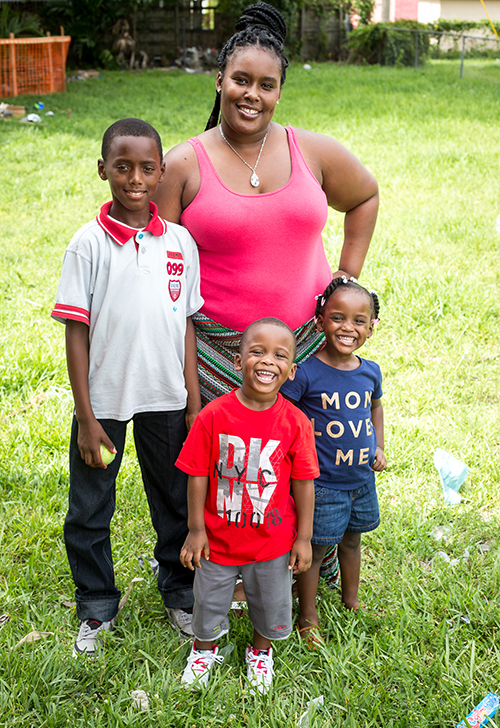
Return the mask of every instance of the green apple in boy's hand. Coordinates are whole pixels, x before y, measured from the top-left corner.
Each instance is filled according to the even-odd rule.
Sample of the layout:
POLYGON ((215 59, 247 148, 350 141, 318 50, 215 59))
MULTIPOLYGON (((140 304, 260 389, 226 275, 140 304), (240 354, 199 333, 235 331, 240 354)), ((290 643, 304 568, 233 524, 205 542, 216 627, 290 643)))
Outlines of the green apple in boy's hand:
POLYGON ((115 458, 116 457, 116 453, 111 452, 104 444, 105 443, 101 443, 100 446, 100 453, 102 461, 105 465, 109 465, 115 458))

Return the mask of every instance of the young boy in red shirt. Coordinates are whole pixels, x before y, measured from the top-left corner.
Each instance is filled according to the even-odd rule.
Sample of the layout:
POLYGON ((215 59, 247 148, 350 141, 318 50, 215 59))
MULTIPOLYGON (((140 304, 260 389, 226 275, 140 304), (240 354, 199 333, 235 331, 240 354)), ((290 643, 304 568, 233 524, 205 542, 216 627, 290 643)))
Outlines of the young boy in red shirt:
POLYGON ((248 613, 254 628, 253 646, 246 648, 247 677, 254 688, 264 693, 271 685, 273 674, 272 641, 287 638, 291 632, 292 610, 291 582, 293 573, 305 572, 311 564, 311 539, 314 504, 314 480, 319 474, 312 427, 307 417, 278 393, 280 386, 295 374, 295 341, 292 329, 276 318, 264 318, 251 324, 243 334, 239 352, 235 358, 235 369, 242 372, 242 387, 207 404, 197 417, 177 461, 177 466, 188 473, 188 535, 181 551, 181 564, 192 570, 196 569, 194 585, 195 602, 192 627, 195 638, 181 681, 188 684, 207 685, 212 663, 222 661, 215 643, 229 628, 228 616, 237 577, 241 573, 248 604, 248 613))

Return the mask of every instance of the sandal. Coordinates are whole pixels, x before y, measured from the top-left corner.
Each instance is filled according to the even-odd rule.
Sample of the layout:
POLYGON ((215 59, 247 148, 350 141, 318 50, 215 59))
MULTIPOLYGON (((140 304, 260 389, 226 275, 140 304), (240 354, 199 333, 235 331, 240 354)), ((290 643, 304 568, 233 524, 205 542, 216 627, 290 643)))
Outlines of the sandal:
POLYGON ((320 633, 320 629, 318 625, 312 625, 301 628, 297 627, 298 633, 301 639, 309 649, 319 649, 320 645, 324 645, 325 642, 320 633))

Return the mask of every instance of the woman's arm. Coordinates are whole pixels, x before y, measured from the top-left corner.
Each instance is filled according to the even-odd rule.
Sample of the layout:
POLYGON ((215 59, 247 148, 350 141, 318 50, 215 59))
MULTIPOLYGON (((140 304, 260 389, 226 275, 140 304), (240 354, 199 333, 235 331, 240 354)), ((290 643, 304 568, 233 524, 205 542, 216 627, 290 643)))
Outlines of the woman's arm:
POLYGON ((354 155, 338 142, 326 136, 303 130, 296 131, 305 160, 325 192, 330 207, 345 214, 344 227, 344 241, 339 264, 339 270, 334 276, 343 274, 357 278, 361 271, 370 243, 377 217, 379 200, 377 183, 374 177, 354 155))
POLYGON ((191 144, 185 142, 174 147, 165 155, 164 160, 166 167, 164 179, 158 186, 152 201, 157 204, 160 216, 166 220, 179 224, 181 215, 184 209, 191 203, 198 191, 200 183, 200 174, 195 152, 191 144))

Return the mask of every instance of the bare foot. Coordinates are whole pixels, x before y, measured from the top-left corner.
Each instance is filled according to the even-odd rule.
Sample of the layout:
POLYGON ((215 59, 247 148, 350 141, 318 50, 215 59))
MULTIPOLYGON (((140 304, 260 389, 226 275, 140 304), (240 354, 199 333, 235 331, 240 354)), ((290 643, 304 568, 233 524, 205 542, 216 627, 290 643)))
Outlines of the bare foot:
POLYGON ((350 611, 357 611, 360 609, 364 611, 365 607, 361 605, 360 604, 359 599, 356 598, 355 600, 349 600, 351 601, 345 600, 345 602, 342 598, 342 603, 344 607, 345 608, 350 611))
MULTIPOLYGON (((319 645, 324 644, 324 641, 320 633, 320 628, 317 622, 312 622, 308 620, 306 624, 301 623, 301 619, 299 616, 299 622, 297 628, 299 635, 309 649, 318 649, 319 645)), ((317 621, 317 614, 316 619, 317 621)))

